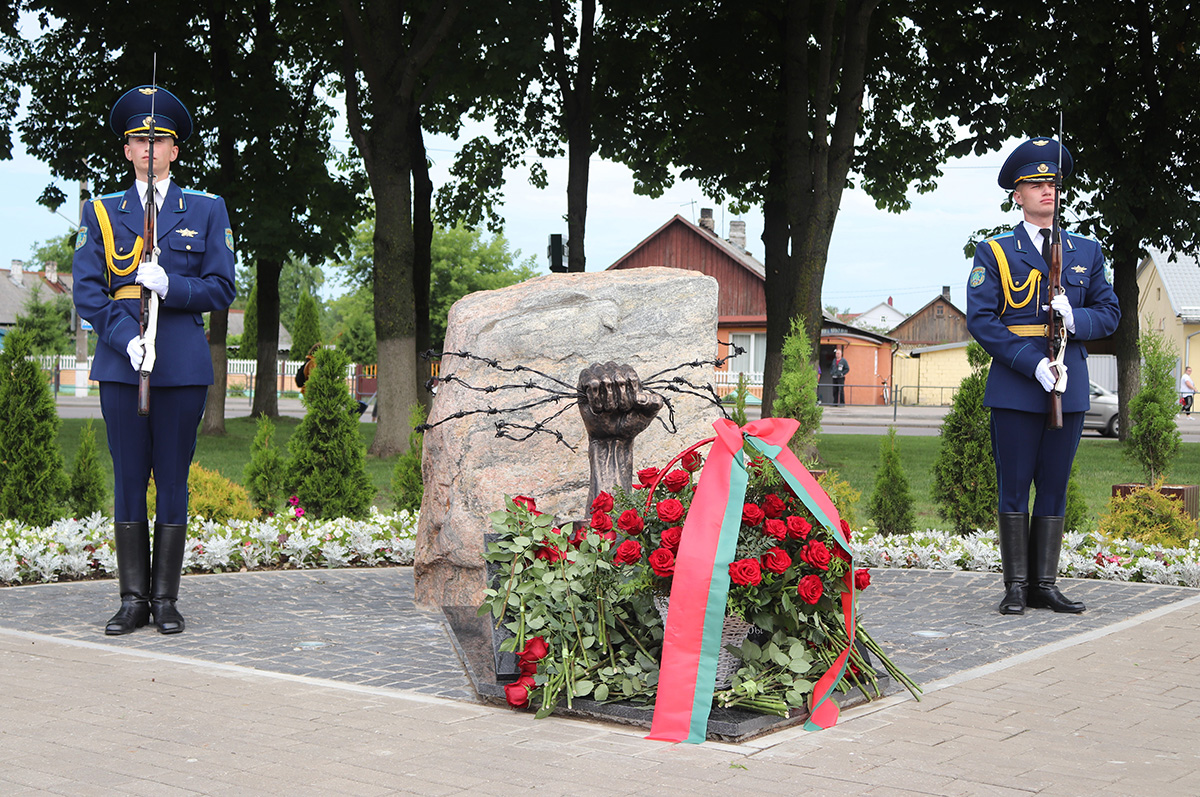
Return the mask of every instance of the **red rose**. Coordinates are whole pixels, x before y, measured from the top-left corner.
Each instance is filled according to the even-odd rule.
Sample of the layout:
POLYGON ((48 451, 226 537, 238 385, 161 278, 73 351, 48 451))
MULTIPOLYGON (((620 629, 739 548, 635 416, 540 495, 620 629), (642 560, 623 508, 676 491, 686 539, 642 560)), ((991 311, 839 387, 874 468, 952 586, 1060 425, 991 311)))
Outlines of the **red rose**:
POLYGON ((777 518, 781 517, 786 507, 783 500, 777 495, 772 493, 767 495, 763 503, 763 509, 767 518, 777 518))
POLYGON ((514 497, 512 500, 517 506, 522 507, 535 514, 542 514, 536 510, 535 502, 533 498, 519 495, 514 497))
POLYGON ((590 527, 601 533, 611 530, 613 525, 612 518, 607 514, 601 511, 597 511, 593 513, 590 524, 590 527))
POLYGON ((661 545, 673 553, 678 551, 679 544, 681 539, 682 528, 678 526, 674 526, 666 529, 662 532, 661 539, 661 545))
POLYGON ((787 528, 785 523, 779 519, 768 518, 765 522, 763 531, 765 535, 769 536, 777 540, 783 540, 787 535, 787 528))
POLYGON ((660 501, 656 508, 658 518, 665 523, 675 523, 683 516, 684 510, 682 503, 677 499, 672 498, 660 501))
POLYGON ((700 469, 702 462, 700 454, 695 450, 690 450, 681 459, 680 464, 684 469, 690 472, 694 472, 700 469))
POLYGON ((676 469, 668 473, 663 479, 661 483, 672 493, 678 493, 691 482, 689 473, 683 470, 676 469))
POLYGON ((844 519, 840 519, 840 525, 843 536, 846 541, 849 542, 851 537, 851 529, 849 523, 844 519))
POLYGON ((611 511, 614 505, 612 496, 609 493, 601 491, 597 496, 592 503, 591 508, 591 513, 602 512, 606 513, 611 511))
POLYGON ((644 527, 643 520, 636 510, 629 509, 622 512, 618 519, 617 525, 621 530, 630 535, 637 534, 643 531, 644 527))
POLYGON ((809 604, 815 604, 819 601, 823 594, 823 584, 819 576, 813 575, 807 575, 800 579, 797 589, 797 593, 803 601, 809 604))
POLYGON ((729 567, 730 577, 734 584, 756 586, 760 584, 762 576, 760 563, 758 559, 741 559, 731 563, 729 567))
POLYGON ((642 546, 638 541, 631 539, 626 539, 617 547, 614 559, 616 565, 632 564, 640 560, 642 553, 642 546))
POLYGON ((523 675, 515 682, 505 685, 504 689, 505 693, 505 698, 509 705, 515 708, 523 708, 529 705, 529 691, 535 687, 534 679, 527 675, 523 675))
POLYGON ((789 516, 786 520, 788 535, 794 539, 803 539, 807 537, 812 528, 810 522, 799 516, 789 516))
POLYGON ((656 575, 664 577, 673 575, 675 563, 675 559, 674 554, 670 550, 660 547, 650 554, 648 561, 649 565, 656 575))
POLYGON ((638 471, 637 474, 639 482, 644 486, 647 487, 651 486, 657 478, 659 473, 658 468, 650 467, 638 471))
POLYGON ((832 557, 828 549, 822 541, 813 539, 808 541, 799 553, 799 558, 803 561, 820 570, 827 570, 832 557))
POLYGON ((537 662, 546 656, 550 650, 543 636, 536 636, 528 639, 526 643, 518 657, 522 661, 537 662))
POLYGON ((743 524, 749 527, 754 527, 760 524, 765 518, 763 511, 758 505, 751 503, 746 503, 743 508, 742 519, 743 524))
POLYGON ((539 546, 536 553, 536 558, 544 560, 551 563, 555 563, 565 558, 566 554, 556 546, 539 546))
POLYGON ((852 562, 851 554, 839 545, 835 545, 833 549, 833 555, 847 562, 852 562))
POLYGON ((782 574, 791 566, 792 560, 786 551, 778 547, 773 547, 762 555, 762 562, 764 567, 770 572, 777 574, 782 574))
POLYGON ((518 661, 518 669, 522 676, 527 676, 531 677, 537 673, 538 665, 536 661, 518 661))
POLYGON ((868 569, 859 569, 855 571, 854 579, 855 589, 860 591, 866 589, 871 584, 871 577, 868 569))

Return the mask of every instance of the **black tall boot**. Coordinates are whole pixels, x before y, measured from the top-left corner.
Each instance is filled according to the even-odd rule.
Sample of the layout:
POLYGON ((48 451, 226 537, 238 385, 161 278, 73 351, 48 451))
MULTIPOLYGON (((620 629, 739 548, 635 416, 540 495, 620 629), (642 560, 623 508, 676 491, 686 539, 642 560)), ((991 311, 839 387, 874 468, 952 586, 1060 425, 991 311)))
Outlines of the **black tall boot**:
POLYGON ((121 598, 121 609, 105 624, 106 635, 123 635, 147 624, 150 614, 149 600, 150 596, 151 568, 148 521, 136 522, 116 522, 114 532, 114 538, 117 558, 119 586, 121 598))
POLYGON ((999 606, 999 613, 1007 615, 1024 615, 1028 589, 1028 569, 1029 517, 1027 513, 998 513, 998 533, 1003 575, 1006 593, 999 606))
POLYGON ((1034 516, 1031 523, 1029 543, 1030 567, 1032 581, 1027 604, 1032 608, 1048 608, 1060 613, 1082 613, 1085 609, 1084 603, 1067 599, 1057 587, 1056 583, 1065 519, 1061 516, 1034 516))
POLYGON ((156 626, 161 634, 170 634, 182 632, 185 626, 184 619, 176 608, 181 578, 181 570, 186 544, 186 524, 174 524, 156 523, 154 530, 153 569, 153 584, 151 592, 151 608, 156 626))

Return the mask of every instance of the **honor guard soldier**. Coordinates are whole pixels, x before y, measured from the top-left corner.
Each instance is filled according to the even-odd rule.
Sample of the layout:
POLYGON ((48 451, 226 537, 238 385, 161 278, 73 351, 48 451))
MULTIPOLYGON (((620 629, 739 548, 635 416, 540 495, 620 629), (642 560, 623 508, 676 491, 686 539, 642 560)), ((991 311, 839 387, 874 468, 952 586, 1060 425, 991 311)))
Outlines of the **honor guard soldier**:
POLYGON ((187 534, 188 506, 187 478, 208 389, 215 379, 202 314, 227 309, 235 296, 233 236, 224 200, 212 194, 182 189, 170 179, 170 167, 193 128, 190 114, 178 98, 162 87, 139 86, 122 95, 110 111, 109 126, 124 142, 124 155, 132 164, 135 180, 128 189, 86 203, 73 262, 75 304, 81 317, 92 323, 97 340, 90 378, 100 383, 100 398, 115 475, 115 538, 122 607, 104 627, 107 635, 126 634, 152 620, 162 634, 182 632, 185 622, 176 607, 187 534), (139 324, 143 287, 157 295, 157 320, 142 334, 139 324), (152 560, 146 487, 153 472, 157 494, 152 560), (148 414, 139 414, 139 374, 148 371, 148 414), (145 202, 149 192, 156 203, 156 223, 145 202), (146 228, 154 229, 153 240, 143 240, 146 228), (152 192, 148 187, 150 174, 155 178, 152 192), (145 256, 156 247, 157 257, 145 256))
POLYGON ((1025 219, 1012 230, 979 244, 967 286, 967 320, 970 333, 992 357, 984 404, 991 409, 991 432, 998 487, 998 526, 1005 594, 998 610, 1003 614, 1023 614, 1026 606, 1070 613, 1083 612, 1084 604, 1067 599, 1056 586, 1069 478, 1090 397, 1086 342, 1112 335, 1120 318, 1118 302, 1106 276, 1101 246, 1096 240, 1061 231, 1061 293, 1049 299, 1051 251, 1056 205, 1056 177, 1072 173, 1072 155, 1051 138, 1033 138, 1014 149, 1004 164, 997 180, 1021 209, 1025 219), (1054 362, 1049 356, 1052 310, 1066 332, 1065 353, 1054 362), (1051 392, 1061 391, 1062 428, 1048 428, 1051 392), (1031 483, 1036 491, 1031 517, 1028 501, 1031 483))

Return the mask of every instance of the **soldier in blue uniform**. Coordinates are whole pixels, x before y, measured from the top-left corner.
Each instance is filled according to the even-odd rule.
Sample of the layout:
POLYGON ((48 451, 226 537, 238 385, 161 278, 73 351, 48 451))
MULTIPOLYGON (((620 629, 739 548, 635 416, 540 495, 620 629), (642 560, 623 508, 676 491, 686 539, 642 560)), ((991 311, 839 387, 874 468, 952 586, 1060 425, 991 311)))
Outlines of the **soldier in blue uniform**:
POLYGON ((213 368, 201 314, 227 309, 235 296, 233 235, 223 199, 212 194, 181 189, 170 178, 170 168, 193 127, 187 108, 166 89, 140 85, 123 95, 112 108, 108 124, 124 142, 124 154, 133 166, 135 181, 128 189, 86 203, 73 262, 75 304, 81 316, 91 322, 98 338, 90 378, 99 382, 101 403, 115 475, 115 536, 122 608, 106 624, 106 634, 125 634, 153 620, 160 633, 181 633, 185 622, 176 607, 186 543, 188 497, 187 478, 213 368), (140 292, 143 285, 160 297, 148 417, 137 414, 138 373, 148 348, 139 331, 140 292), (154 130, 154 193, 158 206, 156 243, 143 241, 144 211, 148 186, 151 124, 154 130), (146 488, 153 471, 157 495, 152 559, 146 488), (156 244, 160 250, 157 263, 142 263, 145 248, 156 244))
MULTIPOLYGON (((1026 606, 1070 613, 1083 612, 1084 604, 1065 597, 1055 585, 1063 532, 1067 485, 1090 397, 1086 342, 1111 335, 1120 319, 1119 305, 1106 275, 1099 242, 1062 231, 1062 284, 1065 293, 1048 299, 1048 255, 1055 204, 1055 178, 1060 166, 1060 145, 1051 138, 1033 138, 1013 150, 997 178, 1001 188, 1011 191, 1025 218, 1014 229, 978 245, 967 285, 967 329, 992 357, 984 404, 991 409, 991 431, 999 492, 998 525, 1005 593, 998 610, 1003 614, 1023 614, 1026 606), (1050 305, 1060 314, 1068 333, 1064 363, 1069 378, 1062 399, 1063 427, 1048 431, 1049 394, 1055 385, 1048 349, 1047 326, 1050 305), (1031 517, 1028 503, 1031 483, 1036 491, 1031 517)), ((1069 151, 1061 148, 1062 174, 1071 173, 1073 162, 1069 151)))

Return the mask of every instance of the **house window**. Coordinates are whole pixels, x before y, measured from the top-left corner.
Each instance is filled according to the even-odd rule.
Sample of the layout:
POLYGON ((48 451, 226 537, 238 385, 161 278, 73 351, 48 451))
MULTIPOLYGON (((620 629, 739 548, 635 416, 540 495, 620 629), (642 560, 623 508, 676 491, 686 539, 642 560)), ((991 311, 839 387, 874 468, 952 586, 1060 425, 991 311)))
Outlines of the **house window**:
POLYGON ((935 316, 939 318, 944 316, 944 305, 937 305, 935 309, 935 316))
POLYGON ((746 351, 730 359, 727 367, 731 373, 762 374, 765 367, 766 333, 733 333, 730 342, 746 351))

